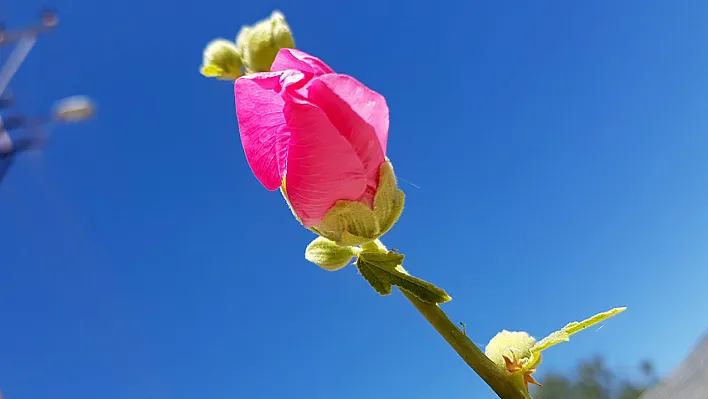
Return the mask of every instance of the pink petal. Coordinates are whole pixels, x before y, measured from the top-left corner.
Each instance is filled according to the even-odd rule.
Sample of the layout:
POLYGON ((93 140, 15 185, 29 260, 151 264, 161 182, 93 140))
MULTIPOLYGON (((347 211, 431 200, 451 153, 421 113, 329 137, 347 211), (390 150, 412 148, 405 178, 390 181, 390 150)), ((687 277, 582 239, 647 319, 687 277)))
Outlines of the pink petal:
POLYGON ((285 114, 291 133, 289 149, 286 188, 291 205, 305 227, 311 227, 319 224, 329 209, 339 200, 356 200, 364 194, 367 186, 367 178, 363 165, 352 146, 330 121, 323 111, 313 105, 303 101, 286 101, 285 114))
POLYGON ((328 74, 315 78, 305 86, 308 101, 321 109, 340 133, 350 144, 363 164, 369 179, 368 184, 375 189, 378 183, 379 167, 385 160, 385 154, 389 124, 389 111, 384 97, 368 88, 348 75, 328 74))
POLYGON ((237 79, 234 85, 236 108, 240 134, 242 143, 248 163, 257 179, 269 190, 274 190, 280 187, 287 167, 287 150, 290 137, 290 132, 287 127, 284 115, 284 101, 279 93, 284 81, 296 81, 304 78, 303 74, 293 71, 286 72, 262 73, 248 75, 237 79))
POLYGON ((283 48, 278 53, 271 67, 271 71, 296 70, 307 73, 311 73, 315 76, 332 73, 335 73, 329 66, 319 59, 296 49, 283 48))

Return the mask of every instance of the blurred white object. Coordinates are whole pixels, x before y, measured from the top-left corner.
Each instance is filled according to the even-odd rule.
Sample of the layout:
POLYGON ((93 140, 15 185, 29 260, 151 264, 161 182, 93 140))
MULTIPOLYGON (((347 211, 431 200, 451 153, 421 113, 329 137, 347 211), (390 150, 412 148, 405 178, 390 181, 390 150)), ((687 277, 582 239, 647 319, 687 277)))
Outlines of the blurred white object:
POLYGON ((25 59, 34 46, 37 40, 36 36, 27 36, 20 41, 16 47, 15 47, 0 71, 0 96, 4 93, 15 74, 23 63, 25 59))
POLYGON ((95 105, 87 96, 73 96, 61 100, 57 102, 54 108, 54 115, 56 119, 66 122, 75 122, 87 120, 94 116, 95 112, 95 105))
POLYGON ((41 19, 42 25, 46 28, 53 28, 57 26, 59 21, 57 14, 52 10, 46 9, 41 12, 41 19))

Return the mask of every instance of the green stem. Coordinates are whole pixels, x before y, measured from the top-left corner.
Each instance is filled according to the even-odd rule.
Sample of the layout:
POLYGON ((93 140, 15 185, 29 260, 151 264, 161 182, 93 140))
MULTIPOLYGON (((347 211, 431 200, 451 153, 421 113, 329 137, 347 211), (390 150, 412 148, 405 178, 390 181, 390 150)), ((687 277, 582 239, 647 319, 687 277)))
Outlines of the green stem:
POLYGON ((400 290, 404 295, 423 316, 458 354, 492 389, 501 399, 530 399, 529 394, 506 377, 503 372, 452 322, 438 305, 426 303, 404 290, 400 290))
MULTIPOLYGON (((404 295, 423 316, 458 354, 492 389, 501 399, 531 399, 530 394, 520 386, 516 384, 495 364, 454 324, 437 304, 432 304, 422 301, 417 297, 403 289, 399 289, 404 295)), ((369 251, 377 251, 384 252, 388 251, 383 243, 379 239, 361 245, 362 249, 369 251)))

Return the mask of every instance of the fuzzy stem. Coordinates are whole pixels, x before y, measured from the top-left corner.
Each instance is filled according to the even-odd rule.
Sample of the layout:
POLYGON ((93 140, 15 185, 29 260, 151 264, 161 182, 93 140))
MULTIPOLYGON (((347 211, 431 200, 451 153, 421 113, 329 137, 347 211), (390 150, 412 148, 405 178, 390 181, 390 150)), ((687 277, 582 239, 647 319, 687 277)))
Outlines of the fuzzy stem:
POLYGON ((514 383, 458 328, 438 305, 426 303, 404 290, 400 290, 404 295, 423 316, 458 354, 492 389, 501 399, 530 399, 530 395, 514 383))

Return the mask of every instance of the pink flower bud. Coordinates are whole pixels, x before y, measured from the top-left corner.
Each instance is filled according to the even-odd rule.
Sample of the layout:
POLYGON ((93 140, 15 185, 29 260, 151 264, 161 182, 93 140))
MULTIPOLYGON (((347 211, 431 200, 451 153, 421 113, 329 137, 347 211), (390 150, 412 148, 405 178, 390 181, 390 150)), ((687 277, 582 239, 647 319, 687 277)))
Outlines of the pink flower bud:
POLYGON ((295 49, 282 49, 278 53, 270 72, 256 73, 239 78, 235 83, 236 110, 242 142, 248 163, 257 179, 269 190, 279 189, 285 178, 285 191, 294 213, 306 228, 317 226, 338 201, 360 202, 372 209, 379 184, 380 171, 385 159, 389 122, 389 111, 384 97, 364 85, 352 77, 336 73, 321 60, 295 49))

